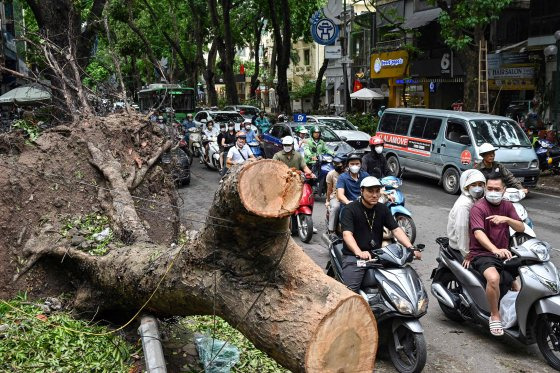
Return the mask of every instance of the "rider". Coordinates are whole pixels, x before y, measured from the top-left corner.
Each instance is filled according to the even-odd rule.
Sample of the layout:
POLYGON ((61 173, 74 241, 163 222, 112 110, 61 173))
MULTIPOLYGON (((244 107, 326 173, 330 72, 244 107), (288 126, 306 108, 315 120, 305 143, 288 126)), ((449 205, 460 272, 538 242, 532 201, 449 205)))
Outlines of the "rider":
POLYGON ((305 155, 305 145, 306 145, 308 141, 307 137, 308 133, 307 129, 303 126, 300 126, 296 127, 295 132, 297 135, 295 138, 295 150, 299 152, 304 158, 305 155))
POLYGON ((504 293, 510 288, 515 276, 504 269, 504 259, 509 259, 513 256, 509 249, 510 228, 517 232, 524 232, 524 225, 511 202, 503 199, 503 195, 505 191, 505 182, 499 174, 493 174, 487 179, 484 199, 477 201, 471 209, 470 216, 470 251, 469 256, 473 268, 484 276, 486 280, 486 295, 490 309, 489 327, 492 335, 499 336, 504 334, 501 322, 498 305, 500 293, 504 293), (502 283, 500 288, 500 277, 502 277, 502 283))
POLYGON ((318 161, 319 157, 324 154, 329 154, 333 155, 332 151, 328 149, 325 143, 321 138, 321 132, 319 126, 314 126, 312 132, 312 137, 307 142, 304 153, 305 153, 305 160, 308 165, 313 163, 313 170, 315 174, 320 175, 320 165, 318 161))
POLYGON ((217 137, 219 134, 219 129, 215 127, 214 128, 214 124, 213 120, 209 120, 206 122, 206 126, 203 132, 206 138, 204 142, 205 154, 204 156, 207 162, 209 161, 208 155, 209 151, 209 142, 213 140, 212 139, 217 137))
POLYGON ((250 148, 246 143, 246 134, 242 131, 238 131, 236 134, 236 141, 235 146, 231 147, 228 152, 227 157, 227 165, 230 166, 238 164, 242 164, 246 161, 250 159, 255 159, 255 158, 250 148))
POLYGON ((361 157, 357 154, 351 154, 347 160, 348 171, 341 174, 338 179, 336 184, 338 201, 343 205, 346 205, 358 199, 360 195, 360 184, 365 177, 369 176, 366 172, 361 170, 361 157))
POLYGON ((246 132, 247 138, 247 142, 248 144, 253 143, 258 141, 255 131, 252 129, 251 124, 252 124, 251 119, 245 119, 243 124, 244 126, 244 131, 246 132))
MULTIPOLYGON (((361 198, 349 204, 342 212, 341 220, 343 235, 343 243, 342 273, 345 284, 349 289, 357 293, 359 290, 367 267, 357 267, 357 260, 372 260, 371 250, 380 248, 383 239, 384 227, 390 230, 399 243, 410 250, 414 249, 406 234, 399 226, 386 205, 378 202, 381 192, 381 184, 377 178, 368 175, 360 184, 361 198)), ((415 258, 421 259, 421 255, 419 251, 414 251, 415 258)))
POLYGON ((255 125, 256 125, 260 133, 263 134, 268 131, 269 127, 270 127, 270 123, 267 117, 265 117, 265 111, 260 111, 258 117, 255 121, 255 125))
POLYGON ((183 121, 182 124, 184 131, 188 132, 189 129, 195 127, 197 127, 196 126, 193 120, 193 116, 190 112, 183 121))
POLYGON ((502 164, 495 161, 495 153, 497 149, 491 143, 483 143, 479 149, 479 153, 482 157, 482 161, 474 167, 479 170, 488 178, 490 174, 499 174, 503 179, 508 189, 510 187, 522 190, 526 194, 528 193, 528 189, 524 188, 521 182, 515 178, 511 171, 502 164))
POLYGON ((223 167, 224 147, 222 144, 223 141, 222 141, 225 137, 227 129, 227 124, 223 123, 219 125, 220 127, 220 132, 217 137, 217 141, 220 151, 220 160, 219 158, 220 165, 220 169, 224 168, 223 167))
POLYGON ((369 175, 374 176, 380 178, 387 176, 391 173, 384 155, 383 156, 384 141, 381 137, 375 136, 370 138, 369 142, 370 146, 370 152, 362 158, 362 170, 366 171, 369 175))
POLYGON ((280 161, 287 165, 290 169, 291 168, 302 171, 311 178, 315 177, 312 172, 308 167, 305 162, 303 158, 299 153, 294 150, 294 138, 291 136, 286 136, 282 138, 283 150, 278 152, 274 154, 273 159, 280 161))
MULTIPOLYGON (((224 134, 221 140, 221 144, 224 150, 224 154, 228 154, 229 150, 235 145, 236 141, 235 124, 233 121, 229 121, 227 125, 227 130, 224 134)), ((226 171, 225 166, 222 170, 222 174, 226 171)))
POLYGON ((340 206, 339 200, 338 202, 336 185, 340 175, 344 172, 344 168, 345 170, 343 159, 337 156, 333 157, 333 163, 334 169, 329 172, 326 177, 326 183, 327 187, 326 200, 325 204, 327 209, 329 210, 328 231, 329 234, 334 232, 336 227, 335 226, 340 206))
MULTIPOLYGON (((469 223, 470 211, 475 202, 484 196, 484 188, 486 183, 486 179, 480 171, 471 169, 463 172, 460 178, 460 189, 462 193, 455 202, 448 216, 447 229, 447 236, 449 239, 449 247, 454 250, 458 250, 463 256, 467 256, 469 249, 469 223)), ((468 269, 469 263, 468 259, 464 259, 463 265, 468 269)))

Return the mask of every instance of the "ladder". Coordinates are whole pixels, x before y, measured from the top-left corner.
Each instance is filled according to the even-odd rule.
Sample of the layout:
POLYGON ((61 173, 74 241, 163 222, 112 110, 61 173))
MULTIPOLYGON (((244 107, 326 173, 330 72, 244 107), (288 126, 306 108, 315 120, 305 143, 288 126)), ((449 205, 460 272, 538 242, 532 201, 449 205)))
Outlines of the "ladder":
POLYGON ((488 113, 489 111, 488 77, 487 50, 487 41, 482 39, 479 43, 479 65, 478 88, 478 113, 488 113))

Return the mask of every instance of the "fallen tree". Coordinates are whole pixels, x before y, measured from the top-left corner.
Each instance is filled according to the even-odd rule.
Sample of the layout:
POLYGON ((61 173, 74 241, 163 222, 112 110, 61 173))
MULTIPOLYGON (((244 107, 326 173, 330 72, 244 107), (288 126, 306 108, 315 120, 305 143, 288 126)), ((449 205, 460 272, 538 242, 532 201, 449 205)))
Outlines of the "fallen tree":
MULTIPOLYGON (((75 307, 82 309, 100 309, 130 316, 153 294, 145 309, 159 316, 202 314, 215 314, 222 317, 248 337, 258 348, 266 352, 283 366, 293 371, 326 372, 372 372, 377 348, 377 334, 375 321, 366 301, 323 273, 291 238, 289 232, 289 217, 298 205, 302 187, 300 177, 280 162, 264 160, 233 168, 217 191, 204 228, 197 233, 188 234, 181 245, 169 245, 178 238, 172 222, 165 230, 173 238, 165 240, 162 234, 154 235, 152 226, 159 219, 138 209, 138 191, 145 187, 152 199, 161 171, 157 158, 170 144, 156 136, 158 128, 147 128, 141 123, 130 125, 124 130, 105 125, 111 134, 122 132, 124 140, 114 138, 93 142, 95 127, 83 125, 65 135, 83 144, 77 156, 82 157, 87 150, 89 163, 83 165, 89 175, 95 175, 98 193, 94 198, 86 191, 92 204, 99 204, 111 218, 115 230, 125 245, 112 247, 105 256, 93 256, 72 246, 53 220, 23 235, 30 238, 23 244, 23 254, 30 259, 23 273, 34 263, 43 263, 42 270, 61 275, 69 271, 76 291, 75 307), (145 141, 158 142, 139 158, 138 153, 145 141)), ((172 194, 163 205, 176 206, 176 193, 172 194)), ((6 180, 15 181, 15 171, 8 171, 6 180)), ((0 165, 9 163, 5 155, 0 157, 0 165)), ((158 195, 167 196, 170 189, 163 188, 158 195)), ((25 150, 17 156, 19 162, 25 159, 25 150)), ((177 209, 170 208, 169 215, 177 214, 177 209)), ((20 199, 30 198, 22 192, 20 199)))

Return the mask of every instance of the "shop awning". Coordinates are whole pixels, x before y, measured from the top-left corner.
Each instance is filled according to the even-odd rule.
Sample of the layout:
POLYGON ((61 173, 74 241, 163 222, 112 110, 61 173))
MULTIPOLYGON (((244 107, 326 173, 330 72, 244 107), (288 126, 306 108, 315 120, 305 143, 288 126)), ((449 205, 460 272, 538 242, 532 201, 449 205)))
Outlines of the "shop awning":
POLYGON ((528 40, 523 40, 523 41, 505 46, 500 48, 495 51, 495 53, 500 53, 508 51, 517 52, 518 52, 527 47, 528 43, 528 40))
POLYGON ((0 97, 0 104, 8 104, 29 105, 40 104, 38 103, 49 101, 51 100, 51 95, 46 89, 41 86, 31 86, 22 86, 9 91, 0 97))
POLYGON ((367 88, 363 88, 351 94, 350 95, 351 99, 353 99, 369 101, 376 99, 384 99, 384 95, 381 94, 367 88))
POLYGON ((402 28, 407 29, 415 29, 426 25, 434 20, 438 18, 441 12, 441 8, 435 8, 429 10, 413 13, 412 16, 408 17, 402 25, 402 28))

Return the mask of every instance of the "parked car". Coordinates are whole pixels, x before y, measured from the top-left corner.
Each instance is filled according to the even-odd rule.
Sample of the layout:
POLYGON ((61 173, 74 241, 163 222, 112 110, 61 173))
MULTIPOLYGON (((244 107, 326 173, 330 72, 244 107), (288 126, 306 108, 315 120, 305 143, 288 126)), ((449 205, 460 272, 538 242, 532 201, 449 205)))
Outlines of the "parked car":
POLYGON ((460 173, 482 161, 478 148, 484 143, 490 143, 497 147, 496 160, 506 166, 526 187, 536 186, 540 172, 537 157, 529 139, 517 123, 510 118, 479 113, 443 110, 399 108, 385 110, 380 120, 377 135, 383 138, 385 142, 384 153, 391 171, 397 175, 402 167, 409 171, 438 179, 446 192, 453 194, 458 193, 460 173))
POLYGON ((204 128, 203 124, 203 120, 207 121, 212 119, 216 124, 221 123, 226 123, 232 120, 235 122, 235 129, 236 131, 240 130, 240 126, 244 119, 238 112, 234 111, 203 110, 198 112, 194 117, 193 121, 194 121, 196 126, 200 128, 204 128))
POLYGON ((369 140, 371 136, 364 132, 359 130, 350 122, 345 117, 331 116, 307 116, 307 123, 318 123, 326 125, 334 131, 337 135, 354 148, 359 151, 366 151, 369 145, 369 140))
POLYGON ((222 110, 231 111, 235 111, 237 112, 245 118, 247 119, 251 119, 255 116, 260 112, 260 109, 254 106, 244 105, 235 105, 231 106, 227 106, 222 110))
MULTIPOLYGON (((274 154, 282 149, 281 139, 286 136, 292 136, 296 137, 295 128, 302 125, 311 133, 312 129, 314 125, 308 123, 294 122, 281 122, 272 126, 263 136, 263 147, 265 158, 272 158, 274 154)), ((337 154, 347 154, 353 152, 355 149, 342 140, 336 133, 327 126, 319 124, 322 139, 324 140, 328 148, 337 154)))

